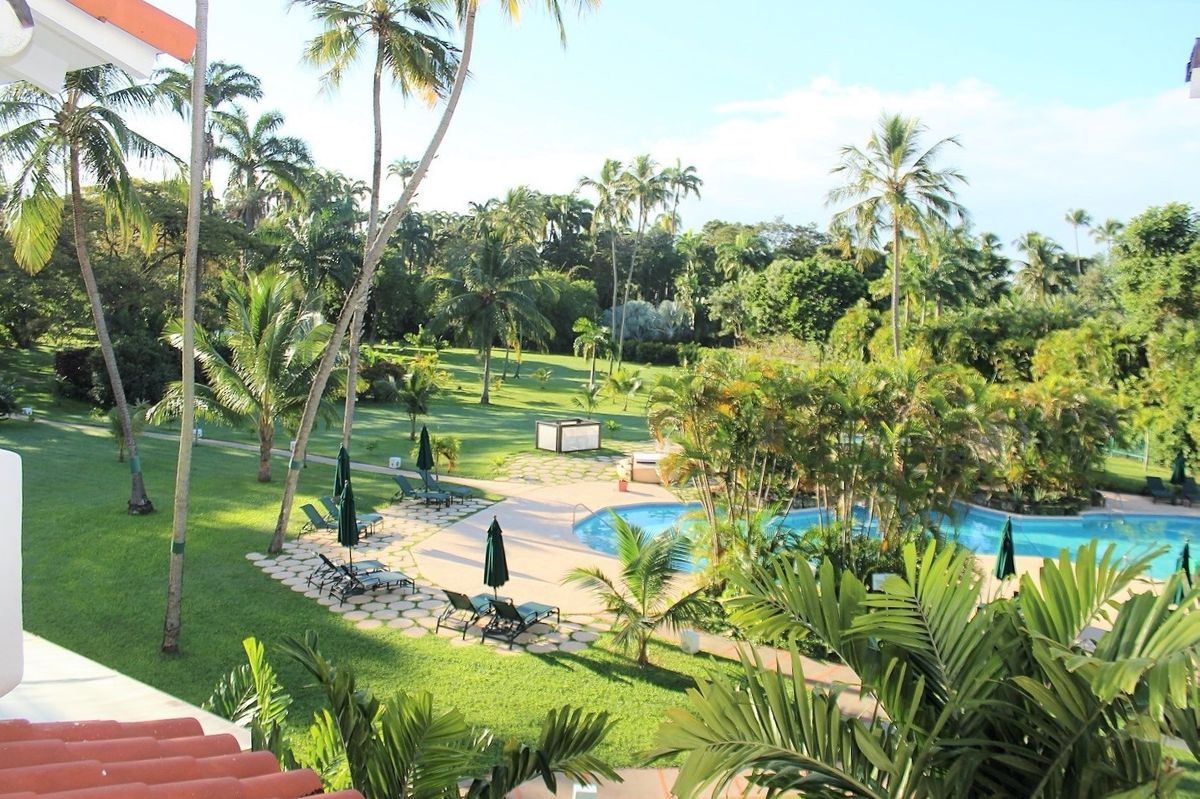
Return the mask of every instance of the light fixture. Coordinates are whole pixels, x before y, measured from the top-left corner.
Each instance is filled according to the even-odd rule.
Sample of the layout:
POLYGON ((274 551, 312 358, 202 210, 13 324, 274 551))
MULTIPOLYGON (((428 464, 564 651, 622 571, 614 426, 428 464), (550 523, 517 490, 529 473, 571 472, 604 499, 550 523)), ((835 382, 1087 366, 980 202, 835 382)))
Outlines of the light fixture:
POLYGON ((15 58, 27 49, 32 39, 34 25, 32 15, 25 0, 7 0, 7 2, 0 1, 0 58, 15 58))

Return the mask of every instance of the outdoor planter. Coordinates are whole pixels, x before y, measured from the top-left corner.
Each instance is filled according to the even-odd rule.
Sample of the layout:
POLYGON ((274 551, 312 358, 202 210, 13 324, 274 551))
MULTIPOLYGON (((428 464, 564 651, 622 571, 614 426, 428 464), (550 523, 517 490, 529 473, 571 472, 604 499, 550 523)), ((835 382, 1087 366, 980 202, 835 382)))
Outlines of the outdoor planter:
POLYGON ((699 634, 696 630, 685 629, 680 631, 680 648, 685 654, 694 655, 700 652, 700 643, 699 634))

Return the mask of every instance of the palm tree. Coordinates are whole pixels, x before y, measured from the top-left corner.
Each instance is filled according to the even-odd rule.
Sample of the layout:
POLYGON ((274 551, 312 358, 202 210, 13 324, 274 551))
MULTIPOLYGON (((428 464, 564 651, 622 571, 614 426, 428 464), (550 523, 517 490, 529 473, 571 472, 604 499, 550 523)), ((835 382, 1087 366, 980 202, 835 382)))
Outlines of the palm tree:
POLYGON ((582 316, 573 323, 572 331, 578 334, 574 341, 573 348, 576 355, 586 358, 590 360, 588 387, 595 387, 596 357, 610 345, 610 329, 582 316))
POLYGON ((1080 228, 1087 228, 1092 222, 1092 217, 1083 209, 1069 209, 1065 215, 1065 220, 1073 227, 1076 247, 1076 275, 1082 275, 1082 262, 1079 241, 1079 232, 1080 228))
POLYGON ((199 238, 204 184, 208 183, 205 171, 209 142, 206 119, 209 106, 207 84, 207 44, 208 0, 196 0, 196 47, 193 60, 190 90, 191 101, 200 111, 192 117, 189 174, 188 209, 185 238, 185 265, 181 288, 183 336, 181 342, 181 420, 173 506, 172 541, 169 558, 167 593, 161 652, 177 653, 181 623, 184 555, 186 540, 192 456, 195 400, 195 348, 194 343, 195 309, 199 268, 199 238))
POLYGON ((630 524, 614 513, 610 517, 616 539, 617 556, 620 562, 620 585, 597 567, 572 569, 564 579, 564 583, 573 583, 594 592, 614 619, 612 629, 614 644, 625 650, 636 646, 636 661, 639 666, 649 665, 648 645, 653 632, 661 627, 672 630, 700 620, 708 609, 702 588, 672 597, 676 583, 686 574, 682 570, 689 558, 689 544, 674 531, 652 536, 641 528, 630 524))
MULTIPOLYGON (((296 276, 270 269, 243 279, 227 273, 223 287, 227 305, 223 332, 211 336, 199 327, 195 328, 196 354, 209 385, 196 387, 196 412, 199 416, 253 425, 259 437, 258 482, 271 481, 271 459, 276 424, 295 425, 331 330, 307 301, 297 299, 301 290, 296 276)), ((178 382, 169 385, 162 400, 151 410, 150 419, 160 421, 181 416, 183 388, 178 382)), ((181 319, 169 324, 164 338, 173 346, 181 348, 183 329, 181 319)), ((333 417, 332 409, 326 402, 325 416, 333 417)))
POLYGON ((508 244, 484 222, 478 229, 478 237, 453 256, 453 270, 435 279, 434 284, 441 295, 435 309, 435 326, 459 328, 470 336, 483 361, 483 378, 480 404, 488 404, 491 374, 491 352, 497 338, 512 320, 552 335, 554 330, 538 309, 533 298, 544 282, 534 272, 538 264, 537 251, 529 244, 508 244))
POLYGON ((1090 230, 1091 235, 1096 242, 1105 246, 1105 255, 1106 263, 1111 263, 1111 247, 1113 243, 1123 230, 1125 226, 1118 220, 1110 218, 1090 230))
POLYGON ((841 161, 831 172, 845 176, 846 182, 829 193, 828 202, 837 204, 850 199, 854 203, 834 216, 835 223, 852 222, 861 241, 877 243, 879 228, 890 227, 892 235, 891 315, 893 356, 900 357, 899 303, 902 235, 908 232, 924 242, 931 227, 945 227, 954 215, 964 219, 967 213, 955 199, 954 184, 966 183, 965 176, 953 169, 936 170, 932 165, 946 144, 959 144, 955 137, 942 139, 924 151, 919 150, 919 138, 926 129, 917 119, 884 114, 863 149, 848 145, 841 148, 841 161))
POLYGON ((641 243, 651 212, 663 203, 667 196, 667 186, 656 162, 648 155, 640 155, 620 176, 618 190, 631 210, 636 207, 637 224, 623 296, 621 318, 618 330, 616 360, 618 367, 622 362, 626 313, 633 276, 636 268, 641 243))
MULTIPOLYGON (((447 133, 465 84, 474 44, 475 28, 479 0, 455 0, 455 10, 463 35, 458 67, 440 120, 423 154, 399 198, 383 220, 374 239, 368 243, 363 265, 333 328, 329 344, 322 356, 296 431, 296 445, 293 452, 293 463, 303 462, 306 446, 339 351, 358 306, 366 296, 390 238, 409 208, 447 133)), ((289 469, 273 534, 267 550, 272 553, 281 551, 299 479, 298 469, 289 469)), ((546 8, 556 22, 561 42, 566 43, 560 0, 543 0, 546 8)), ((501 10, 512 19, 517 19, 524 4, 521 0, 503 0, 501 10)), ((597 7, 599 0, 574 0, 580 9, 597 7)))
POLYGON ((849 573, 838 574, 828 559, 816 569, 795 556, 784 556, 736 581, 742 595, 730 602, 731 620, 750 635, 776 640, 816 639, 852 671, 878 711, 862 718, 841 712, 836 691, 807 683, 802 660, 793 648, 790 669, 767 667, 753 652, 744 652, 738 676, 704 678, 692 693, 692 708, 672 713, 660 733, 658 756, 685 756, 672 794, 684 798, 720 795, 736 776, 772 794, 851 797, 1012 796, 1024 797, 1170 795, 1180 775, 1164 748, 1168 737, 1184 729, 1194 751, 1199 678, 1190 666, 1200 645, 1199 586, 1172 611, 1170 598, 1183 576, 1173 575, 1159 596, 1135 587, 1160 550, 1126 562, 1092 543, 1042 562, 1038 580, 1027 572, 1020 577, 1019 602, 985 600, 986 578, 977 573, 973 553, 954 547, 904 548, 902 573, 886 578, 880 593, 871 594, 849 573), (1089 647, 1085 631, 1098 622, 1109 631, 1089 647))
POLYGON ((414 363, 410 371, 402 380, 398 388, 398 400, 405 408, 410 420, 410 441, 416 440, 415 425, 418 415, 426 415, 429 411, 430 402, 440 389, 434 369, 414 363))
MULTIPOLYGON (((311 10, 314 19, 325 28, 306 45, 304 57, 307 62, 325 70, 322 81, 326 89, 332 91, 340 87, 345 72, 373 45, 372 109, 374 144, 366 242, 370 245, 378 229, 380 197, 383 175, 382 84, 386 72, 403 97, 419 94, 431 103, 444 95, 453 79, 456 60, 453 46, 433 34, 449 28, 449 22, 432 8, 429 0, 370 0, 357 4, 333 0, 291 0, 291 6, 301 5, 311 10)), ((359 351, 367 300, 364 296, 351 323, 347 370, 347 384, 342 437, 343 445, 349 447, 354 416, 359 351)))
POLYGON ((671 211, 667 218, 668 230, 674 238, 678 233, 678 204, 690 195, 700 199, 700 188, 703 184, 703 180, 699 177, 695 166, 691 165, 684 167, 681 160, 677 157, 675 165, 663 169, 663 178, 672 202, 671 211))
POLYGON ((1016 277, 1017 282, 1027 291, 1034 295, 1041 301, 1045 301, 1048 295, 1057 293, 1068 285, 1062 266, 1062 249, 1056 242, 1034 231, 1029 231, 1013 242, 1016 249, 1026 256, 1016 277))
MULTIPOLYGON (((203 103, 205 110, 203 163, 201 173, 203 177, 206 209, 211 211, 214 199, 211 184, 211 168, 215 156, 217 120, 225 116, 225 107, 244 99, 259 100, 263 97, 260 79, 237 64, 214 60, 205 70, 203 103)), ((192 100, 193 69, 178 69, 166 67, 155 72, 156 90, 179 116, 186 119, 191 114, 192 100)))
POLYGON ((63 188, 69 192, 76 254, 106 370, 130 456, 131 492, 127 510, 132 514, 146 514, 155 510, 146 492, 123 382, 108 329, 88 248, 82 182, 89 175, 95 182, 98 192, 126 232, 133 225, 147 242, 150 238, 149 227, 124 161, 129 154, 141 158, 168 156, 165 151, 128 128, 120 114, 153 107, 154 95, 149 87, 136 85, 128 75, 110 64, 67 73, 62 94, 53 95, 22 81, 6 87, 0 97, 0 157, 21 164, 10 185, 6 206, 6 235, 13 245, 16 262, 28 272, 38 272, 51 258, 63 220, 63 188))
MULTIPOLYGON (((630 208, 625 194, 622 189, 621 177, 623 168, 621 162, 614 159, 606 159, 600 171, 598 179, 593 179, 586 176, 579 179, 579 188, 587 188, 593 191, 597 196, 592 222, 592 235, 597 236, 602 222, 609 235, 612 276, 612 297, 610 307, 610 322, 615 325, 619 283, 616 247, 617 234, 621 230, 625 229, 629 222, 630 208)), ((616 352, 615 348, 610 348, 609 371, 611 373, 616 352)))
POLYGON ((235 106, 234 112, 218 118, 220 141, 213 151, 216 156, 228 162, 230 167, 229 186, 230 206, 249 231, 253 230, 267 212, 272 195, 287 194, 301 201, 305 173, 312 163, 306 144, 299 138, 276 135, 284 123, 284 116, 277 112, 265 112, 251 125, 245 111, 235 106))

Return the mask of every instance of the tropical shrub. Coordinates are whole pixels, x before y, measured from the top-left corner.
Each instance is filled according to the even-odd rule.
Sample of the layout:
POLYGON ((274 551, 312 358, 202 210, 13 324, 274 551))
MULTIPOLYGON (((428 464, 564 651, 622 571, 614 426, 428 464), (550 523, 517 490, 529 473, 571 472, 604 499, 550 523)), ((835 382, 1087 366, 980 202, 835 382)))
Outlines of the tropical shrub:
POLYGON ((451 472, 455 467, 461 451, 461 441, 459 437, 451 435, 438 435, 431 438, 431 446, 435 461, 443 460, 446 464, 447 471, 451 472))
POLYGON ((691 708, 671 711, 660 732, 658 756, 685 757, 673 792, 683 798, 718 795, 738 776, 764 791, 810 796, 909 798, 951 796, 1077 797, 1172 795, 1181 775, 1163 740, 1185 729, 1184 742, 1199 755, 1195 702, 1200 693, 1197 659, 1200 654, 1200 587, 1185 590, 1177 606, 1171 599, 1184 577, 1173 574, 1160 593, 1131 593, 1157 552, 1127 561, 1114 559, 1112 547, 1099 554, 1094 542, 1042 564, 1038 578, 1021 575, 1018 599, 985 602, 986 579, 975 572, 973 553, 954 547, 905 547, 902 573, 885 579, 880 593, 868 593, 861 583, 826 560, 817 569, 789 554, 739 580, 742 595, 731 601, 731 615, 741 625, 765 637, 783 639, 815 636, 836 653, 861 682, 860 694, 880 711, 863 717, 843 713, 838 704, 839 689, 807 684, 802 659, 793 651, 790 670, 767 668, 753 651, 743 651, 740 678, 709 677, 690 691, 691 708), (1092 643, 1096 623, 1110 629, 1092 643))
POLYGON ((12 383, 0 378, 0 419, 5 419, 8 415, 17 413, 20 408, 17 397, 17 387, 12 383))

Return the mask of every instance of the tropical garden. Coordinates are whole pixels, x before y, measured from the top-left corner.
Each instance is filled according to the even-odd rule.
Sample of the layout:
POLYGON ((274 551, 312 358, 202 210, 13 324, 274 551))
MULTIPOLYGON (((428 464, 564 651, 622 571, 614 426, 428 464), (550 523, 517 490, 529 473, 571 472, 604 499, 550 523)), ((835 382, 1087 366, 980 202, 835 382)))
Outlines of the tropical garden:
MULTIPOLYGON (((552 194, 521 185, 458 210, 419 209, 413 202, 465 92, 478 3, 293 1, 322 31, 296 49, 331 91, 358 60, 372 65, 374 149, 369 182, 323 168, 239 64, 207 60, 203 34, 194 65, 138 82, 112 65, 73 71, 57 95, 19 82, 0 93, 0 152, 6 175, 0 264, 0 412, 32 407, 44 425, 0 424, 0 443, 27 458, 27 627, 252 726, 256 745, 373 797, 450 795, 501 796, 530 778, 615 779, 613 769, 661 759, 681 766, 677 794, 703 797, 741 777, 770 792, 819 796, 1167 796, 1189 784, 1180 764, 1199 754, 1200 598, 1186 570, 1147 591, 1148 555, 1124 562, 1090 544, 1021 576, 1015 598, 989 596, 977 564, 949 531, 964 501, 1015 513, 1072 514, 1103 500, 1099 489, 1140 490, 1143 475, 1200 460, 1200 213, 1170 198, 1125 221, 1064 210, 1075 236, 1064 245, 1035 230, 1003 242, 961 204, 954 137, 938 139, 915 118, 889 113, 830 158, 829 223, 682 221, 679 207, 705 190, 701 171, 666 153, 607 160, 552 194), (498 658, 385 634, 364 637, 302 598, 280 598, 229 567, 254 548, 276 553, 299 522, 294 498, 319 479, 302 468, 307 453, 346 447, 361 461, 410 450, 420 424, 433 424, 444 468, 487 478, 507 457, 527 450, 532 419, 552 413, 603 418, 610 440, 663 442, 665 479, 700 506, 686 531, 655 537, 617 520, 619 576, 581 567, 563 579, 598 595, 614 621, 605 645, 578 657, 498 658), (440 106, 442 119, 420 159, 385 160, 381 105, 392 93, 440 106), (791 668, 769 668, 746 647, 740 663, 680 656, 659 635, 688 625, 791 651, 791 668), (878 707, 867 719, 842 715, 836 694, 805 682, 801 652, 849 666, 878 707), (132 128, 133 112, 172 114, 193 128, 188 164, 132 128), (41 579, 73 556, 83 535, 99 538, 73 592, 41 579), (821 508, 825 522, 799 534, 771 522, 797 505, 821 508), (514 709, 483 690, 493 681, 544 686, 514 709), (254 444, 255 452, 192 450, 202 425, 207 436, 254 444), (182 633, 184 543, 189 536, 188 633, 182 633), (145 162, 178 171, 171 181, 136 178, 145 162), (91 631, 119 627, 127 633, 98 641, 91 631), (290 441, 286 470, 271 455, 290 441), (172 497, 171 523, 153 500, 172 497), (318 690, 289 695, 302 680, 318 690)), ((391 486, 365 475, 359 497, 385 503, 391 486)), ((562 8, 546 4, 562 33, 562 8)))

